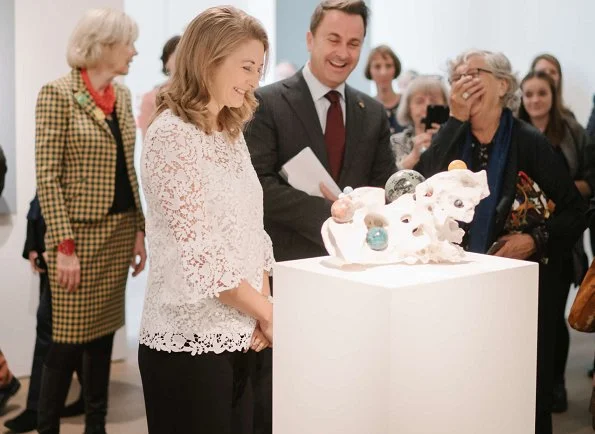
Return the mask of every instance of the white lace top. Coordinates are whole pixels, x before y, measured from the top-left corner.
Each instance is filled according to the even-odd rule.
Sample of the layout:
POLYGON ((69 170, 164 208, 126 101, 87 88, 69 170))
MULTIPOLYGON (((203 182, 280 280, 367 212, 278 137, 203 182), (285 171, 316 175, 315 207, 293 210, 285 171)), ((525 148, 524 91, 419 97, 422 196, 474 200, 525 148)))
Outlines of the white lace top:
POLYGON ((248 348, 255 325, 255 320, 235 309, 221 303, 216 297, 219 292, 237 287, 243 279, 258 290, 262 289, 264 271, 270 271, 274 261, 271 240, 264 230, 262 189, 251 162, 243 135, 234 143, 230 143, 222 133, 206 134, 194 125, 185 122, 166 109, 150 126, 145 137, 141 160, 141 179, 147 205, 146 230, 150 255, 150 267, 140 334, 140 343, 157 350, 199 354, 207 352, 239 351, 248 348))

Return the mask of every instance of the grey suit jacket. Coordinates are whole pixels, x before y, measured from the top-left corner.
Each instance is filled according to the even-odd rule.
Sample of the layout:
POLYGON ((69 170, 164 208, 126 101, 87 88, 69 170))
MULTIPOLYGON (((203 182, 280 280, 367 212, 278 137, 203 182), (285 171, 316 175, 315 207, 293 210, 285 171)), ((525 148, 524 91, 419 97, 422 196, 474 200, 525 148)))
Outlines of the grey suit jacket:
MULTIPOLYGON (((300 71, 290 78, 256 90, 259 106, 253 120, 245 128, 245 138, 251 154, 252 162, 261 182, 264 194, 264 225, 272 240, 276 260, 281 261, 326 255, 320 231, 323 223, 330 215, 331 202, 323 198, 311 196, 288 185, 279 174, 282 166, 308 145, 324 166, 329 169, 324 136, 310 91, 300 71)), ((372 98, 346 85, 345 93, 346 105, 346 144, 343 164, 338 187, 384 186, 388 178, 395 170, 394 157, 389 144, 390 133, 388 120, 381 104, 372 98)))

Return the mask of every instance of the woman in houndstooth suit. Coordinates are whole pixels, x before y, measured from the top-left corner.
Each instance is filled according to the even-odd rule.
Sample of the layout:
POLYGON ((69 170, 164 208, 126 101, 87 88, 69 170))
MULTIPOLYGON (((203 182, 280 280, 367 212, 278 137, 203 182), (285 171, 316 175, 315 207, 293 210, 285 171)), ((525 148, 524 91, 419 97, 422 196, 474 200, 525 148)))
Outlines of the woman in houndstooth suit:
POLYGON ((105 433, 110 363, 114 332, 124 324, 124 295, 129 265, 133 267, 135 276, 143 270, 146 257, 144 242, 144 221, 133 162, 135 137, 136 133, 129 90, 112 80, 117 76, 127 74, 131 60, 137 54, 134 45, 138 33, 136 24, 122 12, 109 9, 96 9, 86 13, 75 29, 69 42, 67 60, 72 69, 70 73, 44 86, 39 93, 36 110, 36 165, 39 199, 47 225, 46 243, 53 312, 53 342, 45 362, 40 395, 38 429, 40 433, 58 433, 60 412, 66 398, 73 370, 82 357, 86 408, 85 434, 105 433))

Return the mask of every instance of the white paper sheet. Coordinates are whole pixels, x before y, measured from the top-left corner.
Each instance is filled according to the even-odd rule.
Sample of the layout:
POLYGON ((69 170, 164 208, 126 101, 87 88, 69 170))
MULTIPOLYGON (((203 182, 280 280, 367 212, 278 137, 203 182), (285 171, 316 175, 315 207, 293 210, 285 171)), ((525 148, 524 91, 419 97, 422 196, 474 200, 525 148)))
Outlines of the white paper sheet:
POLYGON ((282 166, 280 174, 291 186, 313 196, 323 197, 319 185, 322 181, 337 197, 341 193, 340 189, 313 152, 310 147, 306 147, 294 157, 282 166))

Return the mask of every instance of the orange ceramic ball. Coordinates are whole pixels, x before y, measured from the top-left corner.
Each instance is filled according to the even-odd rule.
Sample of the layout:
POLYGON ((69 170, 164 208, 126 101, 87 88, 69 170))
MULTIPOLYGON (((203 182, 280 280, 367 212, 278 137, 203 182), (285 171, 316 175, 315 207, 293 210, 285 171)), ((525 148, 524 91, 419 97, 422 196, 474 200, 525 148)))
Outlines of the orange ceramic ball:
POLYGON ((467 166, 465 162, 461 160, 454 160, 449 164, 448 169, 449 171, 457 169, 467 169, 467 166))

